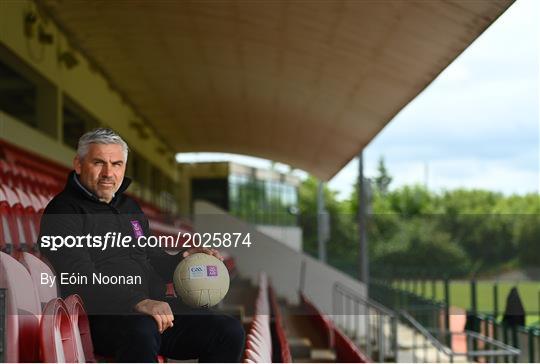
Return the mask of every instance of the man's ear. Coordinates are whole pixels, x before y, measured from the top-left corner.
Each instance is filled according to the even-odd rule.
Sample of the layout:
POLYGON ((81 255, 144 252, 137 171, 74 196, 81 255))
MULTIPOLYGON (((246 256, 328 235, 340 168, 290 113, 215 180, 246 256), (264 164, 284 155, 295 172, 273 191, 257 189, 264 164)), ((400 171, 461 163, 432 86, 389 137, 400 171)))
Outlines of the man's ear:
POLYGON ((76 173, 76 174, 80 174, 81 172, 82 167, 81 165, 81 161, 78 155, 76 155, 73 161, 73 166, 76 173))

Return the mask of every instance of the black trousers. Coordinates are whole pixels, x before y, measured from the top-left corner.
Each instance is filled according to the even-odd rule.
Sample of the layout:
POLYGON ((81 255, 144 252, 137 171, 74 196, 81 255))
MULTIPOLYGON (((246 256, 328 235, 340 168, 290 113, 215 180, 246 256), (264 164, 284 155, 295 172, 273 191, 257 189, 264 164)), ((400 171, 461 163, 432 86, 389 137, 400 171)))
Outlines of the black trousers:
POLYGON ((168 301, 175 315, 174 326, 160 334, 156 323, 152 317, 147 315, 101 316, 94 315, 89 317, 92 337, 95 353, 104 356, 113 356, 117 362, 156 362, 158 355, 177 360, 197 359, 201 362, 240 362, 243 350, 245 335, 242 325, 238 320, 232 317, 207 310, 198 310, 188 309, 172 301, 168 301))

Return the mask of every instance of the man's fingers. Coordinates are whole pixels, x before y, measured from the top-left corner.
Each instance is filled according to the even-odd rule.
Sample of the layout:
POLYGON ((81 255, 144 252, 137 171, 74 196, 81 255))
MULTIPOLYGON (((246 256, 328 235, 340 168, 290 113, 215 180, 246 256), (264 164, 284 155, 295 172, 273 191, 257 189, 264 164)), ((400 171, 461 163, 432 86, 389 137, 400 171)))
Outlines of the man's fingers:
POLYGON ((161 318, 163 325, 162 324, 163 329, 162 332, 173 326, 174 315, 160 314, 161 318))
POLYGON ((218 250, 214 249, 204 248, 190 248, 182 253, 182 256, 185 258, 189 256, 190 255, 198 253, 203 253, 214 256, 218 259, 222 260, 222 262, 224 258, 221 255, 218 250))
POLYGON ((158 327, 158 329, 160 333, 163 332, 163 327, 161 315, 157 314, 153 314, 155 315, 152 315, 156 322, 158 327))
POLYGON ((221 255, 217 249, 212 249, 213 255, 217 258, 223 261, 224 258, 221 255))
POLYGON ((167 314, 169 315, 166 315, 169 324, 168 327, 173 327, 174 325, 173 320, 174 322, 174 316, 171 314, 167 314))

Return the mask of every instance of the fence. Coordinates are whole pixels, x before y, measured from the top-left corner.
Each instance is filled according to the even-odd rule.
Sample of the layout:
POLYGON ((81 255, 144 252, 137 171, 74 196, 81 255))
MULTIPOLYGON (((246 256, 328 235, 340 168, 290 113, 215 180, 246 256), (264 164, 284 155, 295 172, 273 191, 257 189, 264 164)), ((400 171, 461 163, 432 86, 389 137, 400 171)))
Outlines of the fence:
MULTIPOLYGON (((498 321, 491 315, 476 314, 470 311, 467 318, 471 321, 468 326, 472 328, 477 332, 485 336, 501 341, 506 344, 521 349, 520 357, 514 358, 516 362, 529 362, 531 363, 540 362, 540 328, 536 327, 510 326, 498 321)), ((511 358, 504 358, 503 362, 508 362, 511 358)), ((479 344, 473 341, 473 347, 479 344)))
POLYGON ((453 363, 458 358, 464 359, 468 362, 478 361, 485 362, 496 362, 502 359, 508 361, 510 357, 515 361, 520 357, 520 350, 502 342, 478 333, 466 330, 463 332, 454 332, 448 331, 430 330, 424 327, 409 314, 404 310, 400 310, 400 316, 405 324, 412 328, 413 332, 413 344, 411 348, 411 357, 406 361, 417 362, 419 357, 418 352, 422 355, 421 362, 448 362, 453 363), (450 342, 457 336, 464 336, 467 346, 464 351, 456 351, 441 343, 441 336, 443 341, 450 342), (436 334, 440 338, 435 338, 436 334), (419 334, 420 338, 416 338, 419 334))
POLYGON ((396 287, 385 281, 372 279, 370 283, 369 293, 371 298, 376 301, 395 311, 405 310, 411 314, 413 318, 423 326, 442 331, 448 331, 450 327, 449 320, 449 305, 444 302, 442 302, 420 296, 410 291, 396 287))
MULTIPOLYGON (((427 327, 447 345, 451 343, 450 326, 450 287, 451 283, 448 279, 443 281, 442 293, 443 301, 436 300, 436 281, 402 280, 398 281, 378 280, 372 280, 370 287, 370 297, 395 311, 402 310, 408 311, 415 320, 424 327, 427 327), (426 298, 429 289, 433 298, 426 298)), ((540 327, 526 327, 518 326, 514 327, 503 324, 497 320, 504 309, 499 303, 499 285, 495 283, 492 289, 492 297, 493 305, 491 315, 478 310, 478 289, 476 280, 470 280, 470 302, 467 314, 467 327, 487 338, 499 341, 506 345, 520 349, 519 357, 513 356, 507 356, 503 361, 517 360, 521 362, 540 362, 540 327)), ((475 350, 480 346, 478 339, 469 334, 470 349, 475 350)), ((493 356, 493 360, 501 360, 501 356, 493 356)), ((527 312, 531 315, 537 312, 527 312)))

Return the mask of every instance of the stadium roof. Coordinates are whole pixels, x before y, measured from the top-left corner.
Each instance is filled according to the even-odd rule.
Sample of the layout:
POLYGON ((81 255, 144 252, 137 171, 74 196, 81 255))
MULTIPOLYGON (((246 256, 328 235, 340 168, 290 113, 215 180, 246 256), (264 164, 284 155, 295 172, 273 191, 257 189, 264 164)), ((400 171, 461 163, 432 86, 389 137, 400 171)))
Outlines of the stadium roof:
POLYGON ((41 0, 41 4, 70 38, 71 42, 98 66, 128 101, 177 152, 213 151, 246 154, 282 162, 307 171, 323 179, 329 179, 365 147, 401 109, 414 98, 513 2, 508 0, 400 1, 256 1, 228 0, 206 1, 77 1, 41 0))

